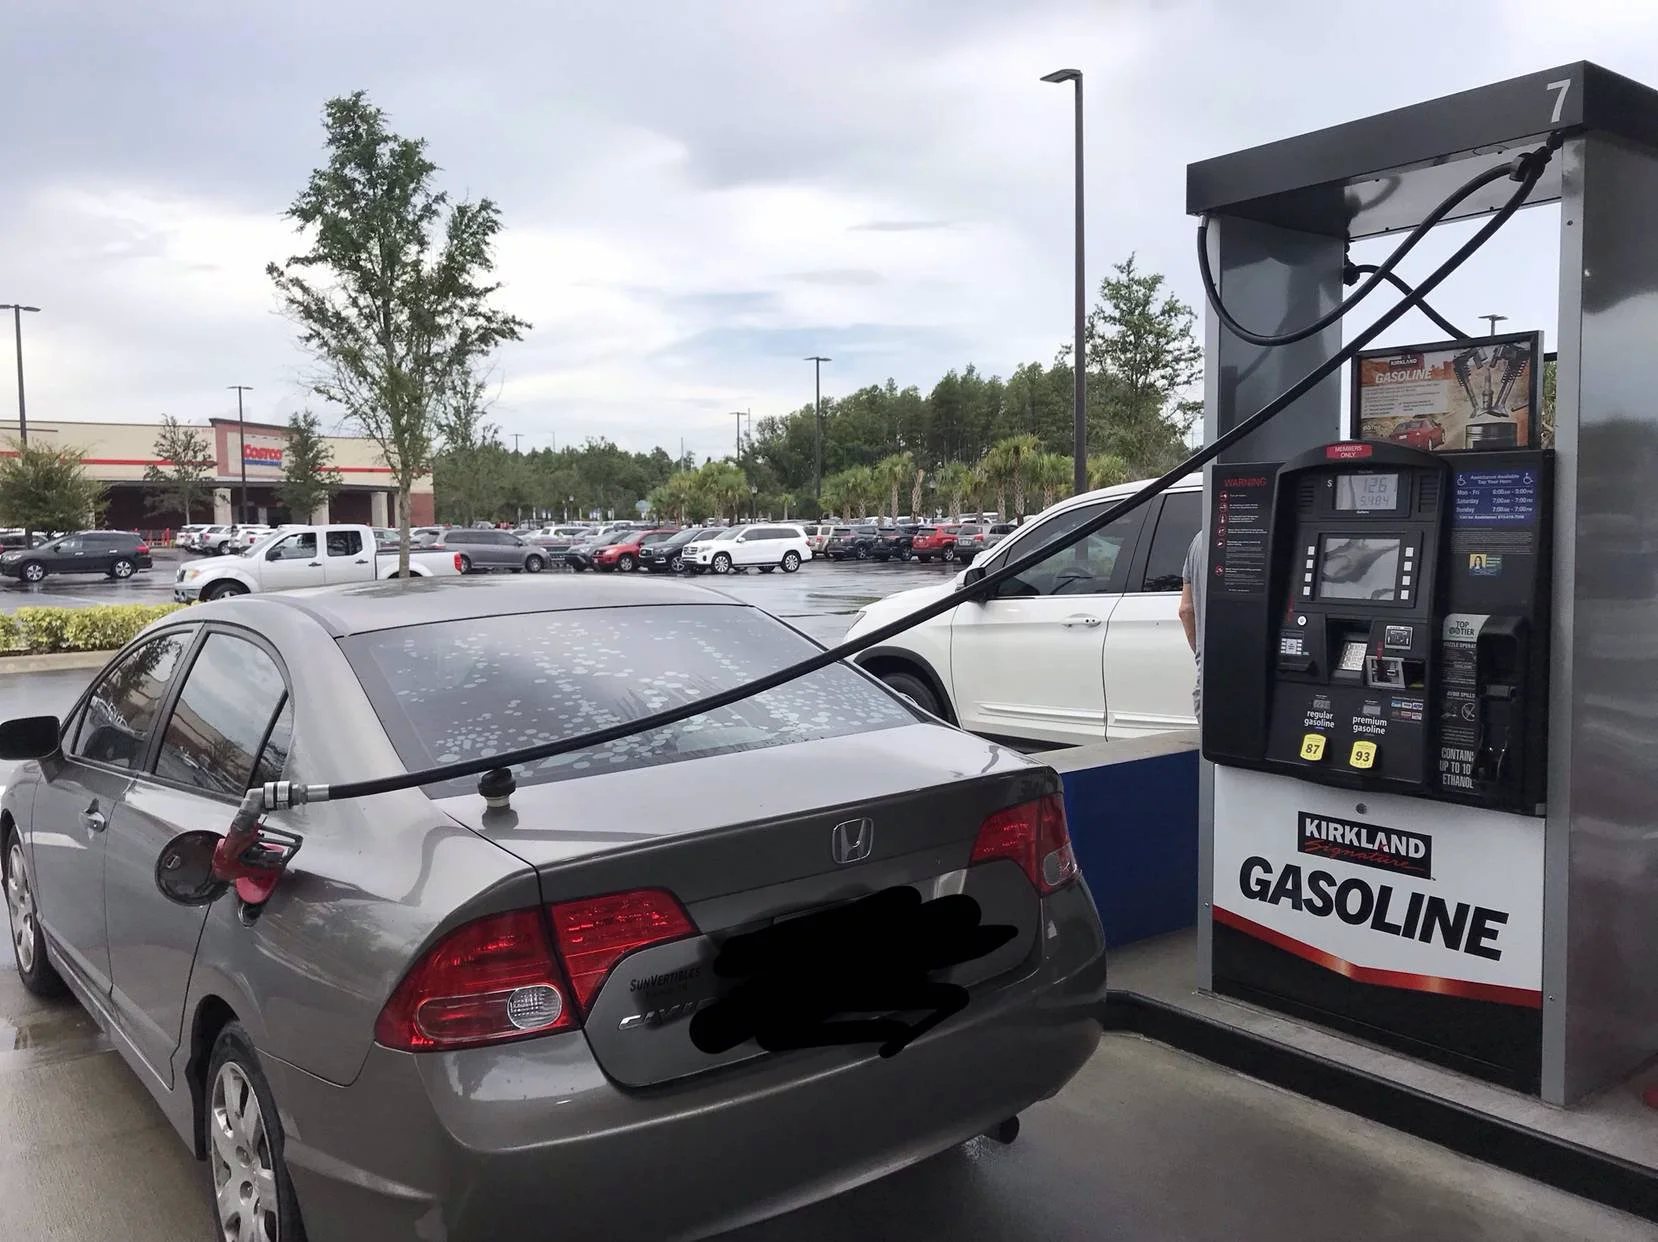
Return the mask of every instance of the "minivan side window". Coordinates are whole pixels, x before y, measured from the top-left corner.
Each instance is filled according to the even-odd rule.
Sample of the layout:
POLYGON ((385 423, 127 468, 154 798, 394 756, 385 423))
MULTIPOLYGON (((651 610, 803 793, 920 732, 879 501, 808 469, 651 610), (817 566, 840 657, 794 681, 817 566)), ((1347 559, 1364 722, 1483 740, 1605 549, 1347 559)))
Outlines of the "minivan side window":
POLYGON ((78 735, 68 749, 72 755, 129 770, 142 764, 149 737, 180 659, 194 635, 191 629, 165 634, 135 649, 104 676, 89 696, 79 723, 78 735))
POLYGON ((1147 559, 1143 581, 1139 589, 1144 592, 1177 592, 1181 590, 1183 570, 1191 542, 1200 525, 1203 495, 1197 491, 1166 493, 1147 559))
MULTIPOLYGON (((156 777, 219 795, 238 797, 248 788, 273 724, 286 699, 286 686, 278 666, 263 649, 250 641, 222 633, 210 633, 189 671, 167 725, 155 767, 156 777)), ((286 738, 279 742, 285 752, 286 738)))
MULTIPOLYGON (((1120 592, 1143 509, 1135 509, 1074 545, 1056 551, 1025 572, 1000 584, 996 598, 1024 598, 1042 596, 1107 594, 1120 592)), ((1031 535, 1020 539, 1006 556, 1020 558, 1084 524, 1112 501, 1069 509, 1034 528, 1031 535)))

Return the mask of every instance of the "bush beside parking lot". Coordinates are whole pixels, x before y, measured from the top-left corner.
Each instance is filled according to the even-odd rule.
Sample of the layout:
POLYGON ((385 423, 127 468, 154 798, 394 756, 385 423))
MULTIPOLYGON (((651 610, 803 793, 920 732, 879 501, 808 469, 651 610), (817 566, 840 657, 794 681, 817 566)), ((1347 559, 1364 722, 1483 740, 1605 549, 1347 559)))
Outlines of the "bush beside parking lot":
POLYGON ((177 603, 156 605, 104 605, 76 608, 44 607, 23 607, 8 615, 0 615, 0 654, 32 654, 112 650, 123 646, 149 624, 183 607, 177 603))

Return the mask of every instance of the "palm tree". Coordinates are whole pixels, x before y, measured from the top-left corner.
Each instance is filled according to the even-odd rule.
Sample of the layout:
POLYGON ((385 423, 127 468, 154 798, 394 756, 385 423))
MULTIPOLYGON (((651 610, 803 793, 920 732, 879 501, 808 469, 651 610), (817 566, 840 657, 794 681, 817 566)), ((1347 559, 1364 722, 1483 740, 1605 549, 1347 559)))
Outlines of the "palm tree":
POLYGON ((684 524, 695 503, 694 474, 688 471, 681 471, 672 475, 653 491, 649 498, 653 511, 660 516, 673 516, 679 523, 684 524))
POLYGON ((901 489, 910 483, 915 468, 912 454, 906 451, 887 456, 876 464, 871 471, 872 479, 878 487, 888 493, 891 519, 897 523, 901 489))
POLYGON ((840 516, 845 516, 852 508, 854 504, 852 485, 848 470, 823 478, 821 493, 821 505, 825 511, 840 516))
MULTIPOLYGON (((977 486, 973 469, 960 461, 951 461, 943 464, 933 475, 934 493, 949 506, 952 514, 960 513, 965 504, 968 493, 977 486)), ((914 508, 919 510, 919 501, 914 508)))
POLYGON ((1043 510, 1052 506, 1074 480, 1073 459, 1065 454, 1044 452, 1031 460, 1028 467, 1031 485, 1040 495, 1043 510))
POLYGON ((847 479, 848 499, 856 510, 856 516, 861 519, 867 518, 870 508, 877 504, 880 492, 880 483, 871 467, 857 466, 843 472, 847 479))
POLYGON ((1005 497, 1005 489, 1011 487, 1013 499, 1013 516, 1021 520, 1025 515, 1025 504, 1030 462, 1042 452, 1041 442, 1035 435, 1026 434, 1000 440, 987 451, 984 460, 988 475, 997 482, 999 502, 1005 497))
MULTIPOLYGON (((975 465, 969 468, 969 490, 978 497, 978 502, 982 507, 993 494, 997 516, 1005 516, 1007 512, 1006 498, 1007 477, 1003 469, 1003 462, 988 451, 975 465)), ((959 505, 953 512, 959 512, 959 505)))
POLYGON ((1088 480, 1090 488, 1097 489, 1113 486, 1129 480, 1130 470, 1125 460, 1116 454, 1106 453, 1093 455, 1088 460, 1088 480))
POLYGON ((913 518, 917 514, 921 507, 923 495, 923 486, 927 473, 924 468, 916 467, 914 473, 914 478, 910 494, 910 514, 913 518))

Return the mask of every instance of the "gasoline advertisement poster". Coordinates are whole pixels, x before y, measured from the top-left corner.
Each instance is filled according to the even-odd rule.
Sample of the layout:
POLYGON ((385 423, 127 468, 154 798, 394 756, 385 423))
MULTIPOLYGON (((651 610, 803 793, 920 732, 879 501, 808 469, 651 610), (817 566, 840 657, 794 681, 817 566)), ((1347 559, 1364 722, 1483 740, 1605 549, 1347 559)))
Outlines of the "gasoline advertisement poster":
POLYGON ((1357 438, 1394 443, 1427 451, 1532 448, 1542 443, 1537 413, 1541 388, 1542 334, 1528 333, 1364 352, 1353 361, 1351 407, 1357 438))

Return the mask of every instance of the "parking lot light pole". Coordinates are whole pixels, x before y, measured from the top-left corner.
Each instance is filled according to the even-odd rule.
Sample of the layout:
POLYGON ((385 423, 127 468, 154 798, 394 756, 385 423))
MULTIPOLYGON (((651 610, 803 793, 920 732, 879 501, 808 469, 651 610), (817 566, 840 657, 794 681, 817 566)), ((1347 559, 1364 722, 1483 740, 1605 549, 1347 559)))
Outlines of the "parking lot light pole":
POLYGON ((833 359, 823 356, 808 356, 805 360, 814 362, 814 500, 821 510, 822 457, 821 365, 833 359))
POLYGON ((243 408, 243 392, 251 390, 251 386, 241 385, 226 386, 237 391, 239 436, 240 478, 240 488, 238 504, 238 523, 245 525, 247 521, 246 504, 246 460, 245 427, 243 408))
POLYGON ((19 442, 26 446, 28 442, 21 329, 21 314, 25 312, 39 313, 40 307, 18 304, 0 304, 0 310, 8 309, 13 310, 16 358, 17 394, 19 417, 19 442))
POLYGON ((1074 337, 1073 360, 1074 382, 1074 489, 1077 495, 1087 491, 1086 428, 1086 380, 1084 344, 1086 309, 1084 262, 1084 200, 1083 85, 1081 71, 1074 69, 1063 69, 1043 76, 1041 81, 1051 83, 1073 82, 1074 86, 1074 215, 1074 337))

